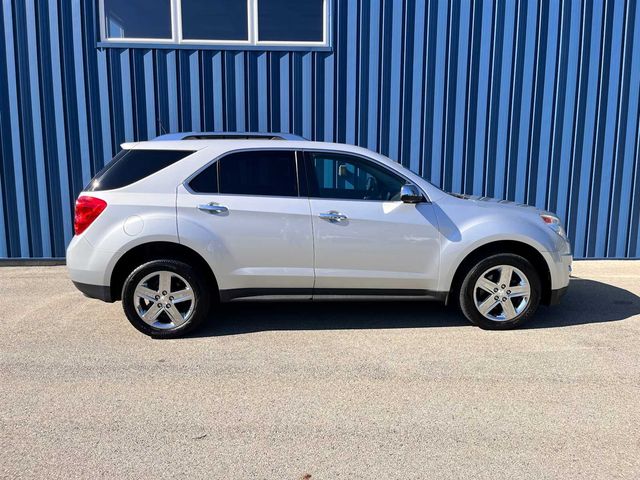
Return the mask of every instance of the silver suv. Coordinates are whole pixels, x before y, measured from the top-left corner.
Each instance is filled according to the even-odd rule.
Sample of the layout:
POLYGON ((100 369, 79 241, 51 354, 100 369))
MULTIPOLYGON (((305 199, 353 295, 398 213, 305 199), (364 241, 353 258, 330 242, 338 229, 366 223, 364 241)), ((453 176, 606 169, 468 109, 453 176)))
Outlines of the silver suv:
POLYGON ((128 320, 141 332, 156 337, 176 337, 191 331, 215 313, 216 303, 248 299, 286 299, 307 300, 379 298, 436 300, 458 304, 467 319, 484 329, 507 329, 519 325, 533 316, 539 304, 555 304, 567 290, 572 259, 569 242, 556 215, 521 204, 481 197, 448 194, 384 156, 356 146, 313 142, 278 134, 174 134, 156 141, 123 144, 120 153, 98 173, 76 200, 75 235, 66 253, 69 273, 77 288, 88 296, 110 302, 121 300, 128 320))

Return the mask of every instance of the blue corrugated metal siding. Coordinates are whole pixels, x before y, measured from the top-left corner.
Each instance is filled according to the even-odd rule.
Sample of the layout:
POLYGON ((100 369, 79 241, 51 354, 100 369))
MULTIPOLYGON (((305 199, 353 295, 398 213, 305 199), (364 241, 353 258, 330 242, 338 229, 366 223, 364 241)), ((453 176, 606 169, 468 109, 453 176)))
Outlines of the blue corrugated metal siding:
POLYGON ((567 224, 577 257, 639 257, 640 189, 640 10, 636 0, 579 1, 449 1, 332 0, 331 51, 243 51, 198 49, 97 48, 97 4, 92 0, 2 0, 0 31, 0 257, 61 257, 72 234, 72 204, 80 189, 124 141, 143 140, 171 130, 232 130, 289 131, 313 139, 360 144, 390 156, 447 190, 506 198, 557 211, 567 224))

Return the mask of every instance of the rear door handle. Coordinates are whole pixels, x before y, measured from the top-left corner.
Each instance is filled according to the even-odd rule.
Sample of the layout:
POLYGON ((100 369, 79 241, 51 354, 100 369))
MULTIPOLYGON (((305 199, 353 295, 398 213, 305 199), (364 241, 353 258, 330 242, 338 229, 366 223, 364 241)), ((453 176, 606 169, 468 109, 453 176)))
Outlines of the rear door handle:
POLYGON ((330 211, 328 212, 320 213, 319 216, 321 219, 326 220, 332 223, 337 223, 344 222, 348 220, 347 216, 339 212, 335 211, 330 211))
POLYGON ((229 212, 229 209, 225 206, 212 202, 207 204, 198 205, 198 209, 206 213, 216 215, 225 214, 229 212))

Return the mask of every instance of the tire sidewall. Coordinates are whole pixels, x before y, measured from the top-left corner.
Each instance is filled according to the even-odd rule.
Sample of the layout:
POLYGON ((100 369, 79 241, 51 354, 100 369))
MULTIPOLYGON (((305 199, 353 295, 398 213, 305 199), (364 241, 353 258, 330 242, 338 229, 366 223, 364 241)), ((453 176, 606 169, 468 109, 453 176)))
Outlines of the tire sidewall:
POLYGON ((183 336, 201 324, 207 315, 209 303, 209 297, 206 293, 201 278, 190 265, 176 260, 153 260, 138 267, 127 277, 122 290, 122 304, 125 314, 132 325, 141 332, 154 338, 174 338, 183 336), (186 323, 177 328, 165 330, 155 328, 147 324, 139 317, 134 304, 134 292, 139 282, 145 277, 157 271, 170 271, 183 277, 190 285, 194 293, 194 302, 192 316, 186 323))
POLYGON ((480 261, 467 273, 460 290, 460 306, 466 317, 473 323, 484 329, 493 330, 502 330, 514 328, 524 323, 533 316, 539 305, 541 297, 541 281, 538 273, 531 263, 523 257, 513 254, 495 254, 480 261), (475 306, 474 289, 476 282, 481 275, 491 268, 500 265, 509 265, 521 270, 527 278, 531 289, 529 303, 524 311, 512 320, 503 322, 491 320, 482 315, 475 306))

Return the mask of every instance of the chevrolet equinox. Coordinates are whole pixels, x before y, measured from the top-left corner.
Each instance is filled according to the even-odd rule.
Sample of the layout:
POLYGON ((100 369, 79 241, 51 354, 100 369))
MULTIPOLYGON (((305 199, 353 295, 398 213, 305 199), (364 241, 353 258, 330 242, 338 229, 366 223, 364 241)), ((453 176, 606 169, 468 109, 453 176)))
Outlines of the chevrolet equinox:
POLYGON ((177 337, 192 331, 215 313, 217 303, 250 299, 326 300, 331 299, 430 299, 457 304, 470 322, 484 329, 510 329, 530 319, 540 304, 556 304, 568 287, 572 259, 570 245, 559 218, 552 213, 509 201, 446 193, 414 173, 380 154, 356 146, 306 141, 289 134, 171 134, 152 141, 122 144, 122 150, 93 178, 75 202, 75 235, 67 250, 67 264, 72 281, 85 295, 108 302, 121 300, 125 314, 134 327, 145 334, 159 338, 177 337))

